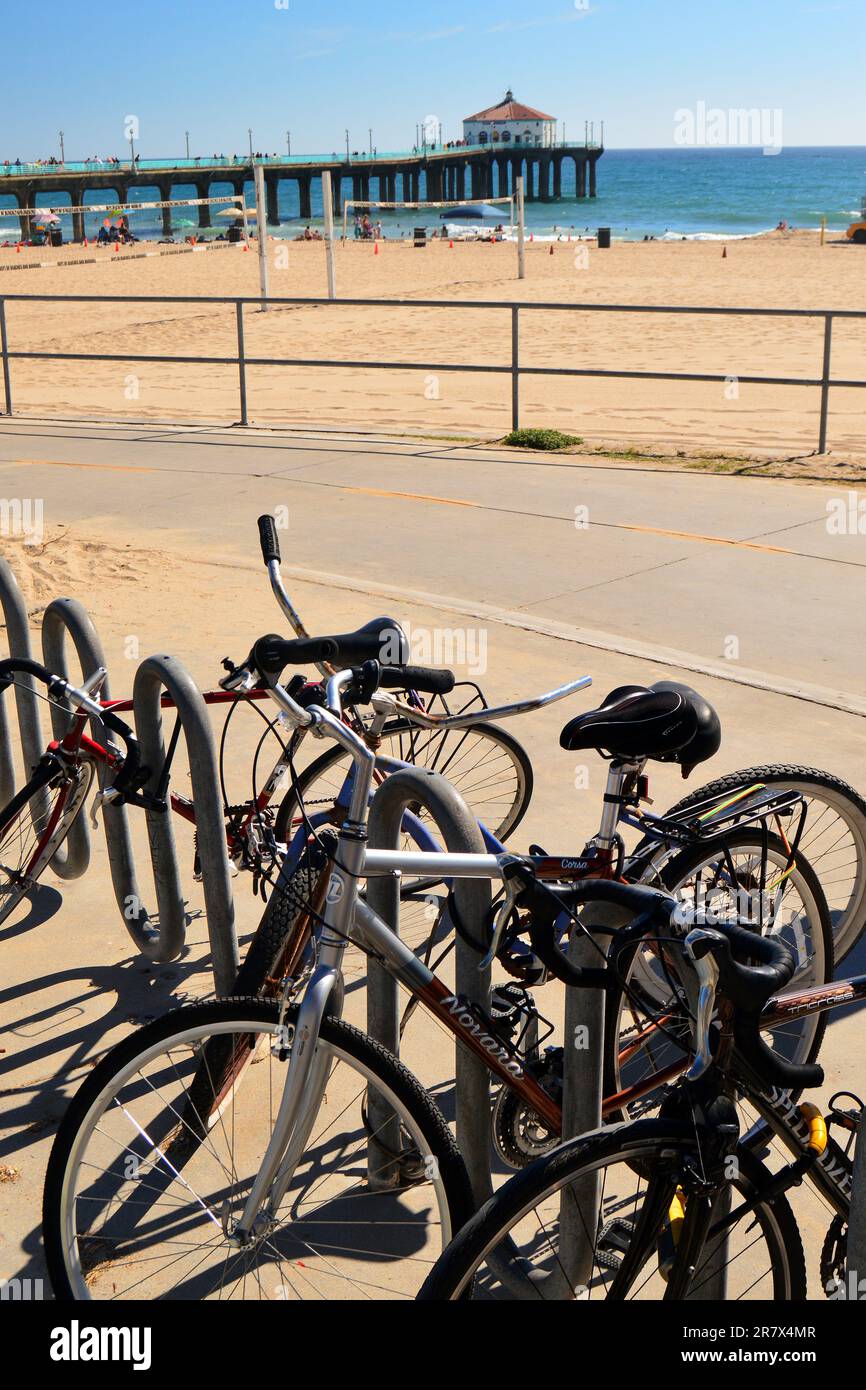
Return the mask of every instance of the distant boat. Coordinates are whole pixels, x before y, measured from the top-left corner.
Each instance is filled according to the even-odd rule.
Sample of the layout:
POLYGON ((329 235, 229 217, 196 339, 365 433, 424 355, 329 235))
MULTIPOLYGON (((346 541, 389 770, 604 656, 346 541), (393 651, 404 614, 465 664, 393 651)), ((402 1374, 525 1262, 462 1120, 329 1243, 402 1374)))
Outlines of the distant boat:
POLYGON ((479 204, 453 208, 440 214, 440 219, 446 221, 466 220, 477 221, 488 218, 502 219, 502 210, 487 204, 479 204))

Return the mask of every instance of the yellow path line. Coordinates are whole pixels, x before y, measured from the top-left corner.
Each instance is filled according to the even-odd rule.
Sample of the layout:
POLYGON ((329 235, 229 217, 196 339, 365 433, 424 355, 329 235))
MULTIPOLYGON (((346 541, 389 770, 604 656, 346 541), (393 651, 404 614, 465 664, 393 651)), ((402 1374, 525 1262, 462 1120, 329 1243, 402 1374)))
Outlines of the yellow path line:
MULTIPOLYGON (((651 534, 686 541, 737 548, 744 548, 761 552, 795 556, 798 552, 785 548, 743 540, 732 539, 638 524, 608 523, 611 528, 645 534, 651 534)), ((392 499, 421 501, 441 505, 485 510, 485 504, 469 500, 360 486, 329 484, 327 485, 348 493, 392 499)), ((0 466, 40 466, 74 468, 92 468, 124 472, 159 473, 165 470, 133 465, 21 459, 4 463, 0 460, 0 466)), ((293 481, 304 482, 303 477, 293 481)))

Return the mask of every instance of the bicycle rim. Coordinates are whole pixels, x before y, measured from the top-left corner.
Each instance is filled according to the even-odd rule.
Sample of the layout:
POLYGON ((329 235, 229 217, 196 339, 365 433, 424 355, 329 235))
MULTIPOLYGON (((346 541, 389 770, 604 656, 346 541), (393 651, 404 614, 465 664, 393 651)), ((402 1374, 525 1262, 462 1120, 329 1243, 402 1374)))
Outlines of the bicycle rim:
MULTIPOLYGON (((227 1237, 241 1212, 269 1139, 282 1093, 287 1063, 275 1055, 278 1027, 276 1007, 271 1021, 239 1011, 221 1021, 193 1023, 143 1049, 120 1066, 88 1105, 65 1158, 56 1209, 46 1210, 46 1226, 57 1227, 66 1295, 75 1299, 258 1300, 411 1298, 451 1234, 447 1189, 420 1123, 382 1077, 343 1041, 321 1039, 329 1060, 326 1092, 298 1169, 273 1224, 246 1249, 233 1249, 227 1237), (180 1146, 175 1142, 183 1127, 184 1098, 209 1041, 219 1038, 223 1045, 233 1035, 241 1044, 254 1039, 229 1088, 214 1087, 219 1099, 209 1115, 207 1132, 180 1146), (384 1139, 384 1181, 377 1188, 366 1180, 370 1135, 365 1127, 364 1110, 368 1086, 384 1097, 398 1117, 397 1146, 403 1148, 402 1164, 384 1139), (401 1180, 408 1161, 413 1175, 401 1180)), ((330 1028, 337 1038, 353 1033, 338 1023, 330 1028)))
MULTIPOLYGON (((455 1299, 464 1296, 472 1284, 472 1297, 483 1300, 562 1301, 662 1301, 666 1296, 682 1211, 688 1209, 688 1189, 667 1173, 695 1160, 694 1143, 681 1137, 658 1138, 663 1126, 651 1121, 578 1139, 513 1178, 464 1229, 439 1263, 422 1290, 421 1299, 455 1299), (641 1216, 661 1184, 664 1188, 662 1221, 641 1233, 641 1216), (635 1255, 635 1270, 623 1287, 623 1262, 635 1255), (644 1235, 639 1253, 630 1246, 644 1235)), ((801 1243, 788 1202, 780 1198, 765 1201, 739 1219, 725 1235, 712 1233, 697 1261, 687 1294, 689 1301, 717 1297, 726 1301, 789 1300, 805 1297, 805 1274, 801 1243)), ((770 1175, 747 1153, 738 1153, 739 1172, 729 1186, 733 1210, 757 1196, 770 1175)))
POLYGON ((31 891, 69 832, 87 797, 94 777, 94 764, 86 759, 66 774, 61 774, 47 784, 39 776, 10 804, 14 809, 10 819, 0 833, 0 924, 6 920, 20 901, 31 891))

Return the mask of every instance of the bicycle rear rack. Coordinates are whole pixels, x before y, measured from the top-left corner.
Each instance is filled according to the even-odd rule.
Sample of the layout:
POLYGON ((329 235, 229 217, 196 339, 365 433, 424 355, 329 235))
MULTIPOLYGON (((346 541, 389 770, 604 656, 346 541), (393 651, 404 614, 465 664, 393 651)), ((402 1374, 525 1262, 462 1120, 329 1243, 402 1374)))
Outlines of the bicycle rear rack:
MULTIPOLYGON (((215 744, 204 699, 182 664, 170 657, 151 657, 138 668, 134 683, 135 724, 146 765, 160 769, 163 759, 160 693, 164 687, 175 704, 185 736, 196 806, 198 842, 216 993, 230 994, 237 972, 238 952, 215 744)), ((178 958, 184 947, 187 917, 170 816, 147 812, 150 851, 159 915, 159 930, 154 926, 139 890, 126 807, 104 803, 102 810, 113 889, 123 922, 143 954, 156 964, 178 958)), ((67 637, 72 641, 84 678, 106 664, 100 636, 82 603, 63 597, 47 605, 40 633, 45 666, 69 680, 66 658, 67 637)), ((15 693, 19 741, 26 776, 46 749, 35 681, 28 676, 16 678, 15 693)), ((27 608, 10 564, 0 558, 0 603, 7 628, 9 656, 19 658, 32 656, 27 608)), ((51 869, 67 881, 83 876, 90 864, 92 847, 86 813, 80 813, 65 843, 53 858, 51 869)), ((10 723, 5 701, 0 698, 0 797, 5 805, 16 789, 16 772, 10 723)), ((62 708, 53 706, 51 716, 54 737, 63 736, 65 722, 62 708)), ((92 719, 93 738, 104 744, 107 735, 99 720, 92 719)), ((110 698, 107 677, 101 698, 110 698)))

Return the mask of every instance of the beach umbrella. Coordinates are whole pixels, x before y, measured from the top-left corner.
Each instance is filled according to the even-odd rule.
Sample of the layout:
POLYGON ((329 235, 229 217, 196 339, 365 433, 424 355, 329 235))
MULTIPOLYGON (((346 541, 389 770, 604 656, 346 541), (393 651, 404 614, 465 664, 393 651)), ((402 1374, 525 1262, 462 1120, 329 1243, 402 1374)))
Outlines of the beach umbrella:
POLYGON ((58 224, 60 220, 59 216, 53 212, 47 209, 38 209, 37 224, 44 226, 54 224, 58 224))
MULTIPOLYGON (((242 218, 243 214, 243 210, 238 207, 226 207, 218 211, 218 216, 224 218, 242 218)), ((246 209, 246 215, 248 219, 255 219, 257 214, 255 209, 246 209)))
POLYGON ((502 211, 488 204, 479 204, 454 208, 440 214, 440 219, 445 221, 466 220, 477 221, 489 217, 501 220, 502 211))

